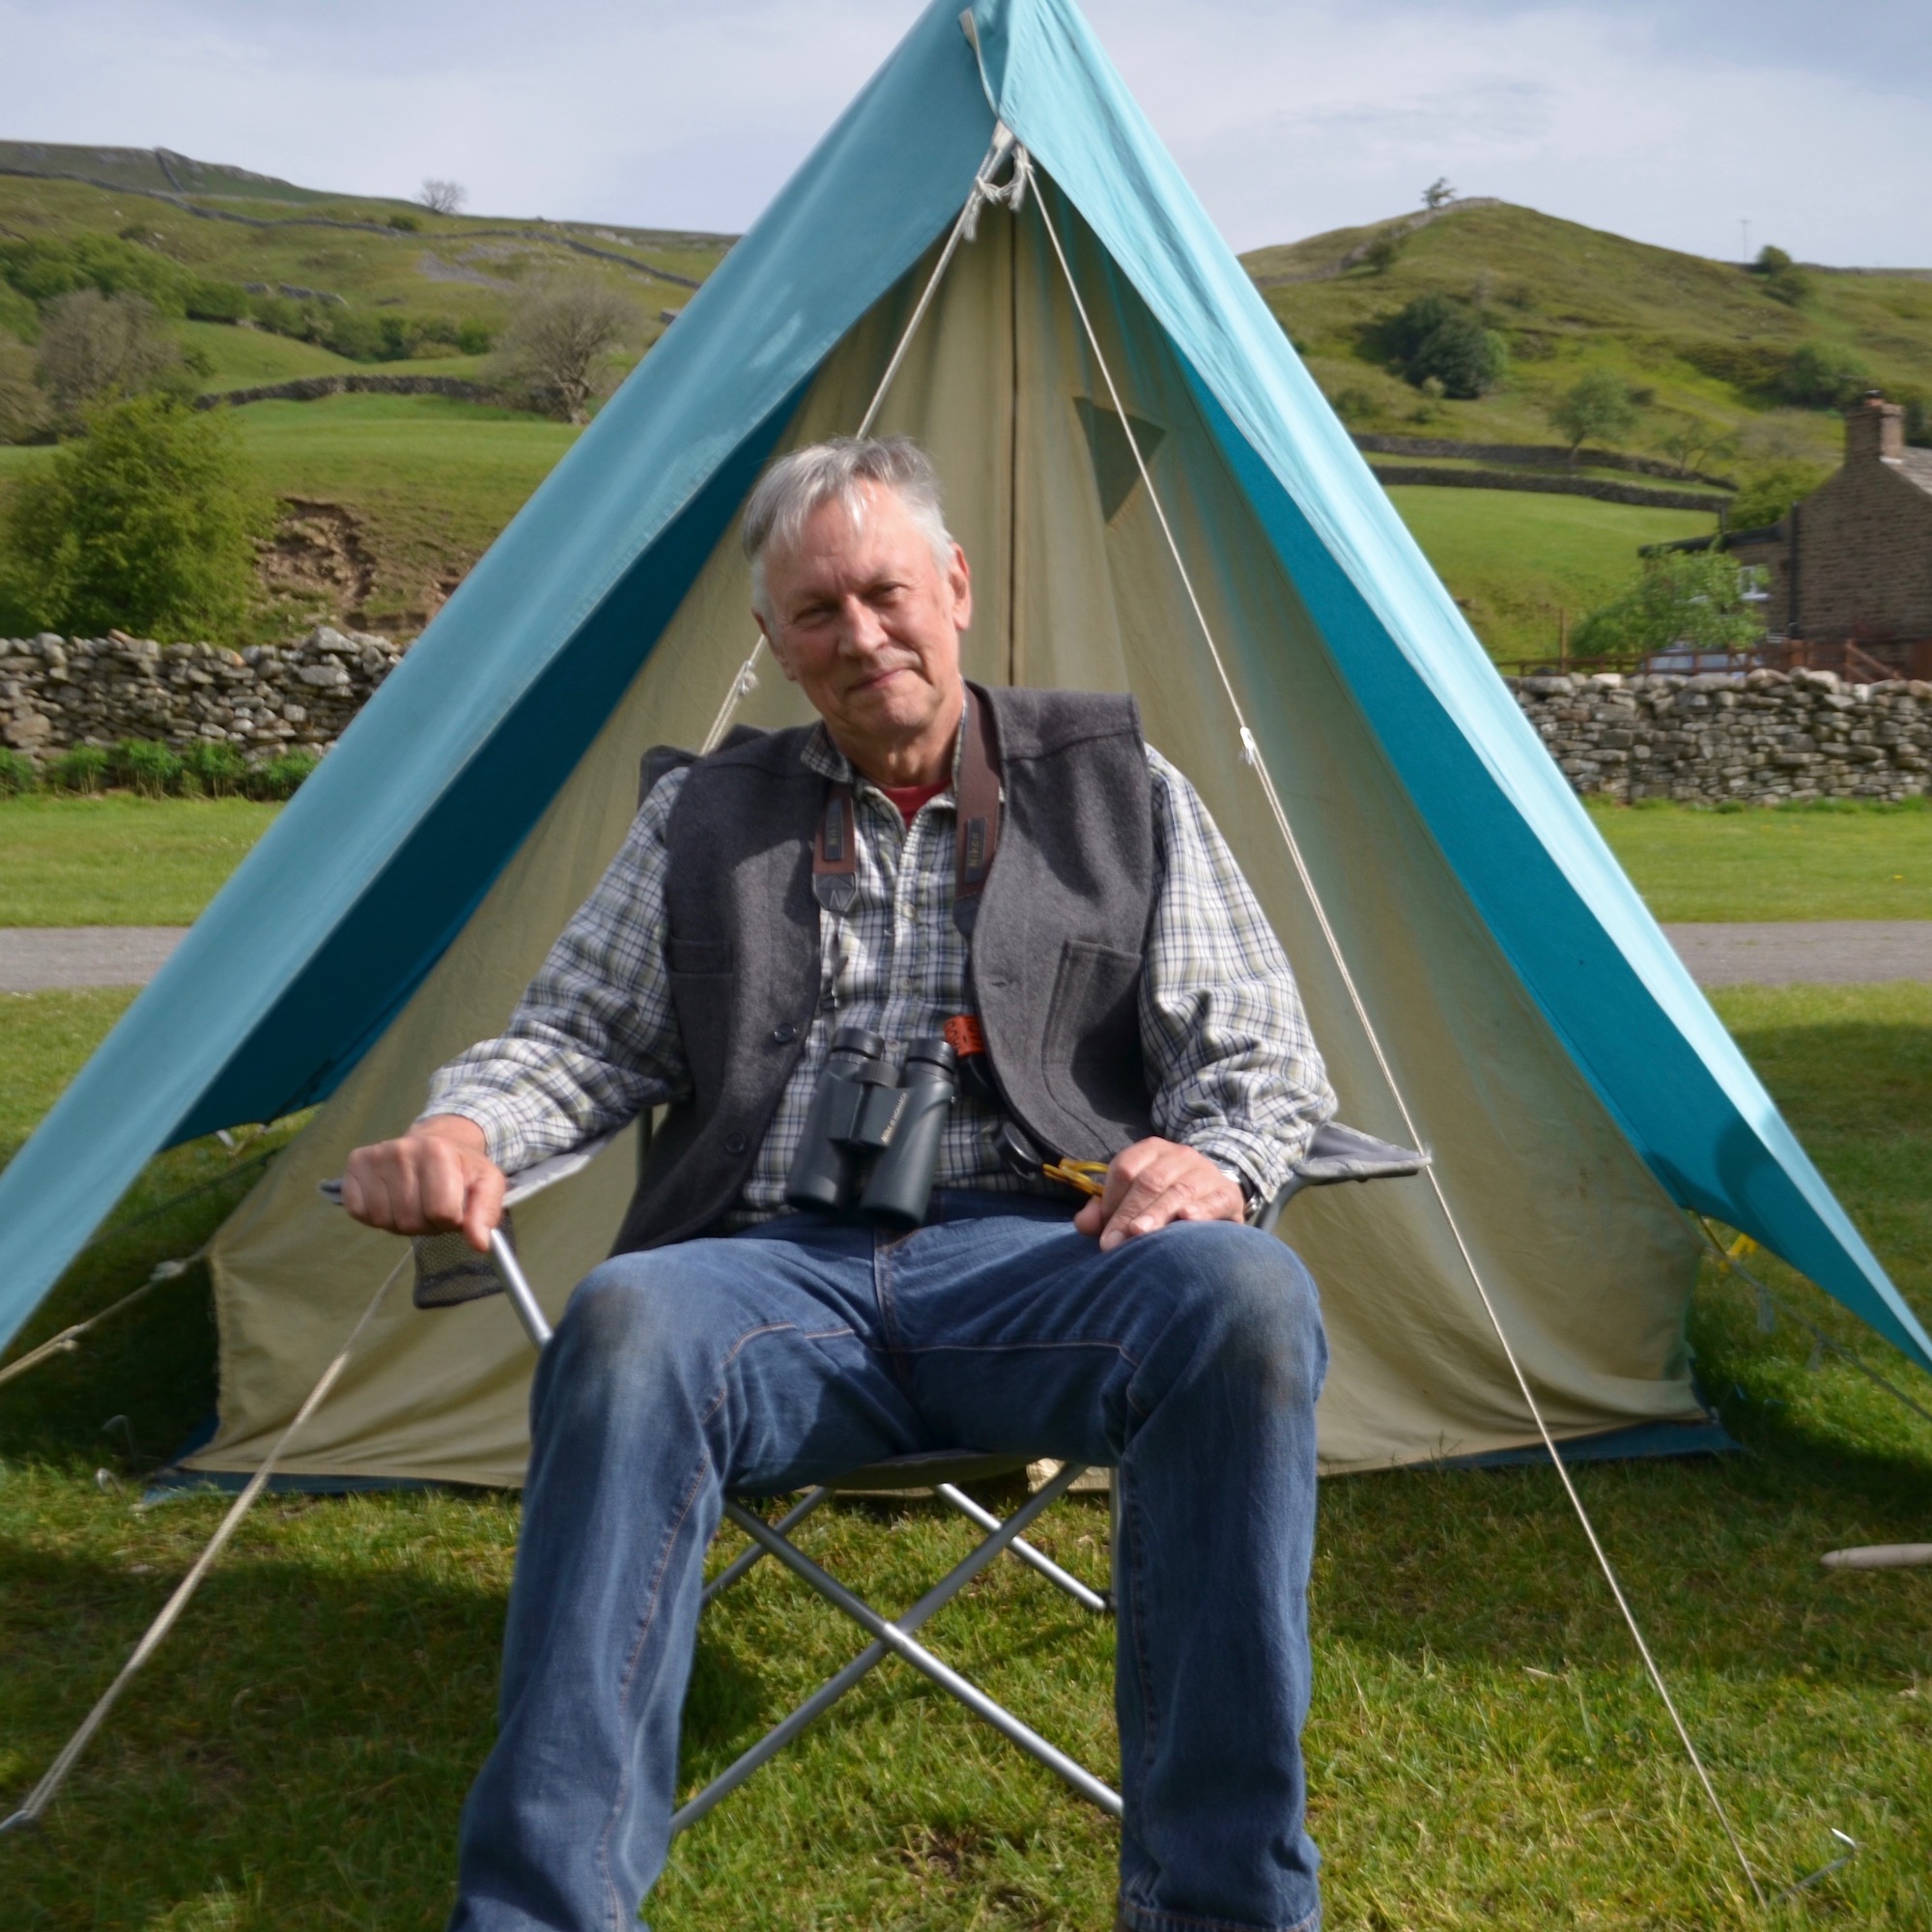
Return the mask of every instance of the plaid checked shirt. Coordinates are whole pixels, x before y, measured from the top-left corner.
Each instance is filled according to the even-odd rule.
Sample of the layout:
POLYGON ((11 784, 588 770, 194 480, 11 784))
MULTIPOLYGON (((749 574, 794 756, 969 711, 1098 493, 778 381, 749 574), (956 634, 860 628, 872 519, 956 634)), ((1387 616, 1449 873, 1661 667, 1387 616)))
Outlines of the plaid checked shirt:
MULTIPOLYGON (((1263 1200, 1277 1189, 1335 1104, 1286 957, 1225 842, 1188 781, 1150 747, 1157 884, 1138 1004, 1155 1132, 1201 1151, 1263 1200)), ((667 824, 686 775, 678 770, 656 784, 603 879, 558 938, 500 1037, 477 1044, 434 1075, 426 1114, 461 1114, 483 1128, 492 1160, 511 1174, 690 1093, 665 962, 667 824)), ((889 799, 856 774, 821 728, 804 754, 810 769, 856 785, 858 898, 845 916, 821 915, 821 1003, 729 1225, 742 1225, 784 1211, 783 1184, 834 1031, 860 1024, 902 1048, 966 1007, 967 945, 951 919, 954 873, 953 798, 950 786, 920 809, 909 830, 889 799)), ((1053 1183, 1013 1176, 991 1149, 992 1112, 961 1094, 942 1140, 937 1185, 1059 1195, 1053 1183)))

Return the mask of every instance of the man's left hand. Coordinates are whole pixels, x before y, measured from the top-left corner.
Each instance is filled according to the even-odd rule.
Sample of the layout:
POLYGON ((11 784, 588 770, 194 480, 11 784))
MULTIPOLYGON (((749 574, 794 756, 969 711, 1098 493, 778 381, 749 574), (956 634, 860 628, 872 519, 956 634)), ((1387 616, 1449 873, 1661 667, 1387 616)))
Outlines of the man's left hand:
POLYGON ((1241 1187, 1227 1173, 1196 1150, 1159 1138, 1149 1138, 1124 1149, 1110 1164, 1103 1192, 1085 1204, 1072 1222, 1078 1233, 1097 1236, 1103 1253, 1177 1220, 1245 1220, 1246 1205, 1241 1187))

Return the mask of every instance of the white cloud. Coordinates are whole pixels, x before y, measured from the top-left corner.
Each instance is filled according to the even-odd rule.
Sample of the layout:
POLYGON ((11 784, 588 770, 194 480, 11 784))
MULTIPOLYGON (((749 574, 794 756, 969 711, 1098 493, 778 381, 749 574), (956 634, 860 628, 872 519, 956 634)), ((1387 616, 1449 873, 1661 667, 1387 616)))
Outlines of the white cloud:
MULTIPOLYGON (((1399 212, 1436 175, 1580 221, 1703 253, 1736 253, 1740 214, 1765 239, 1817 260, 1932 265, 1932 168, 1923 135, 1931 91, 1923 0, 1850 0, 1831 13, 1781 0, 1628 0, 1548 7, 1508 0, 1092 0, 1095 27, 1228 237, 1240 248, 1399 212)), ((327 8, 246 0, 0 0, 12 137, 167 146, 327 187, 406 194, 428 173, 465 181, 476 211, 735 229, 748 223, 916 16, 913 0, 714 0, 701 7, 600 0, 337 1, 327 8)))

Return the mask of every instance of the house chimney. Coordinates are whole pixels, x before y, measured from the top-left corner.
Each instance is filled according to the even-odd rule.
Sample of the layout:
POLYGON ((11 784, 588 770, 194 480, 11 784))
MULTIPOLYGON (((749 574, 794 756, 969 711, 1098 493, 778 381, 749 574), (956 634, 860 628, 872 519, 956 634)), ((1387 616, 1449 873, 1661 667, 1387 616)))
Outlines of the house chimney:
POLYGON ((1903 408, 1886 401, 1880 390, 1870 390, 1846 412, 1845 461, 1849 464, 1861 461, 1902 461, 1904 451, 1903 408))

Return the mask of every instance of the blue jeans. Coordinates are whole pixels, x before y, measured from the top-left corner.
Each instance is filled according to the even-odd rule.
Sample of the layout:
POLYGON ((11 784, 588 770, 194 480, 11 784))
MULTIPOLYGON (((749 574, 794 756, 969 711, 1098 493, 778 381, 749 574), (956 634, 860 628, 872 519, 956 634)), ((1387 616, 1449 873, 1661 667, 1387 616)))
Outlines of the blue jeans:
POLYGON ((532 1398, 533 1444, 506 1635, 498 1738, 464 1809, 456 1932, 628 1932, 665 1861, 706 1550, 727 1492, 782 1492, 894 1456, 960 1446, 1119 1468, 1116 1695, 1123 1802, 1120 1922, 1134 1932, 1285 1932, 1319 1924, 1318 1854, 1305 1833, 1300 1734, 1311 1679, 1305 1609, 1316 1492, 1314 1407, 1327 1359, 1313 1279, 1279 1240, 1233 1223, 1179 1223, 1103 1254, 1052 1204, 981 1193, 936 1197, 933 1222, 905 1236, 804 1216, 609 1262, 580 1285, 538 1368, 532 1398))

